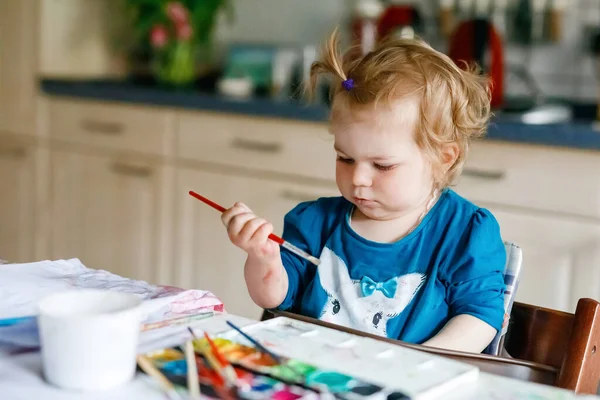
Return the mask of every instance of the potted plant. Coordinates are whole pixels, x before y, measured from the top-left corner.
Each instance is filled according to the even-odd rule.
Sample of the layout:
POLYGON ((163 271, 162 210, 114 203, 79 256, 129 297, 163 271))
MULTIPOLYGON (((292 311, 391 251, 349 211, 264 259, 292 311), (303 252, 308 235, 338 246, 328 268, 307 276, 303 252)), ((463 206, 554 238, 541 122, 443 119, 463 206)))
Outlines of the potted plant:
POLYGON ((124 0, 130 19, 130 26, 133 30, 133 41, 132 57, 147 64, 154 78, 159 82, 171 85, 184 86, 193 82, 200 75, 210 70, 212 59, 213 34, 218 15, 223 11, 228 11, 231 20, 232 12, 232 6, 229 0, 124 0))

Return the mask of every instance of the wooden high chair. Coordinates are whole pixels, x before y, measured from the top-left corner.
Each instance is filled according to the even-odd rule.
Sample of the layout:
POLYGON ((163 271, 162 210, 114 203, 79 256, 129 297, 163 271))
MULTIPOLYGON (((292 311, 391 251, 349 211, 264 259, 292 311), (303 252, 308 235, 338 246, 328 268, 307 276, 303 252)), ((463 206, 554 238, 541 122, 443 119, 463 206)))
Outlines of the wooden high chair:
POLYGON ((551 366, 558 369, 558 375, 554 385, 562 388, 569 389, 582 394, 597 394, 600 378, 600 319, 600 303, 594 299, 582 298, 578 302, 575 314, 568 313, 536 306, 517 302, 513 304, 508 330, 504 339, 504 346, 510 357, 551 366))

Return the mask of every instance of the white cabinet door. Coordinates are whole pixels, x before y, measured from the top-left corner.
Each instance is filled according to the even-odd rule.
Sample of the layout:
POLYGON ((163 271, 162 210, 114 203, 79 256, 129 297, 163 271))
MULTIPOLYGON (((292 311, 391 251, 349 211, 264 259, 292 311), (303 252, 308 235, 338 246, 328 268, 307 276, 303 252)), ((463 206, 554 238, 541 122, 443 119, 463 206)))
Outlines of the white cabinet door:
POLYGON ((157 274, 157 264, 164 249, 159 245, 161 213, 165 211, 161 206, 161 187, 164 182, 163 171, 160 164, 150 160, 91 155, 70 151, 52 150, 52 185, 51 193, 52 215, 51 254, 53 259, 77 257, 89 268, 106 270, 125 277, 155 282, 157 274))
POLYGON ((32 262, 34 256, 35 190, 35 156, 36 148, 34 144, 8 136, 0 136, 0 181, 1 185, 0 194, 0 259, 12 262, 32 262))
POLYGON ((595 246, 591 245, 600 242, 600 226, 583 220, 554 217, 548 213, 519 212, 518 210, 496 207, 488 207, 498 220, 503 238, 520 246, 523 251, 523 262, 522 273, 516 297, 518 301, 574 313, 577 300, 581 297, 600 294, 600 281, 585 285, 586 280, 600 278, 600 259, 594 251, 595 246))
POLYGON ((35 72, 36 64, 37 0, 20 0, 18 1, 0 1, 0 131, 31 134, 33 133, 35 112, 34 101, 37 84, 35 72))
POLYGON ((281 234, 284 215, 301 200, 315 199, 321 196, 335 195, 337 191, 333 188, 319 189, 315 187, 197 170, 179 170, 177 182, 177 211, 176 222, 178 226, 175 238, 175 255, 173 284, 184 287, 201 289, 210 291, 220 298, 228 312, 252 318, 259 318, 262 310, 253 303, 248 293, 244 278, 243 271, 246 254, 231 243, 221 222, 219 212, 188 195, 190 189, 228 208, 239 200, 252 208, 254 212, 272 222, 277 234, 281 234))

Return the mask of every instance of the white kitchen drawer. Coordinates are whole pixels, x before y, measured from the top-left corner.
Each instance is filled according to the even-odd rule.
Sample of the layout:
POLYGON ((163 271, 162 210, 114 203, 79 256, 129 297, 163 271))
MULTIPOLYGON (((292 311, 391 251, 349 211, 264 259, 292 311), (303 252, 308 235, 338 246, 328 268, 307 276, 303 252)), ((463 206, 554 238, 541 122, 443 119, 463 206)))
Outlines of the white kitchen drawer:
POLYGON ((328 133, 326 124, 321 124, 241 116, 215 113, 181 113, 178 118, 177 141, 178 156, 187 159, 222 164, 249 169, 298 175, 334 181, 335 177, 335 152, 333 148, 333 137, 328 133))
POLYGON ((49 105, 49 134, 51 138, 58 139, 80 144, 84 144, 122 150, 129 150, 152 154, 165 154, 167 147, 164 142, 168 126, 168 111, 149 107, 134 106, 129 104, 64 100, 52 99, 49 105))
POLYGON ((577 150, 571 150, 494 142, 478 142, 473 145, 462 176, 454 190, 475 203, 481 202, 569 214, 600 217, 600 181, 598 173, 600 169, 600 153, 577 150))

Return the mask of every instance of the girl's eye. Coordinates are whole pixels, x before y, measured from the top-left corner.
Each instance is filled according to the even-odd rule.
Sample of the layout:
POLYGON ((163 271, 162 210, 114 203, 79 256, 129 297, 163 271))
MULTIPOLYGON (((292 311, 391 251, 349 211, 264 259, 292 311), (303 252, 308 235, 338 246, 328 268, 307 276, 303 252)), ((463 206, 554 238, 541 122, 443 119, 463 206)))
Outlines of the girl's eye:
POLYGON ((397 166, 395 165, 389 165, 383 166, 385 165, 374 164, 375 168, 382 171, 388 171, 393 169, 397 166))
POLYGON ((350 158, 346 158, 339 156, 337 156, 337 160, 343 163, 349 164, 353 163, 354 160, 350 158))

